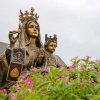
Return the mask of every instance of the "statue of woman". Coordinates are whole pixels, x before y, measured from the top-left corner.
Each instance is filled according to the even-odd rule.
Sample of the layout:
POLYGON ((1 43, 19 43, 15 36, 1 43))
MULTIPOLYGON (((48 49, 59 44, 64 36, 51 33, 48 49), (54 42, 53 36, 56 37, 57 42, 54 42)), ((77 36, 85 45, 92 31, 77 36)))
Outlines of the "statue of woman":
POLYGON ((24 69, 29 69, 29 67, 34 66, 36 67, 41 66, 43 58, 38 58, 38 57, 40 54, 40 52, 44 52, 42 48, 43 47, 42 45, 40 33, 40 28, 38 22, 37 23, 38 18, 37 14, 34 13, 34 9, 32 8, 30 13, 27 11, 24 12, 26 13, 22 13, 22 11, 20 11, 20 15, 19 17, 20 23, 18 31, 14 31, 10 32, 9 37, 10 41, 10 45, 7 49, 0 57, 0 83, 4 83, 2 82, 6 81, 6 77, 8 72, 8 66, 9 66, 12 59, 11 60, 11 56, 12 52, 11 54, 13 48, 19 48, 24 47, 26 50, 25 56, 26 54, 24 66, 23 70, 24 69), (12 36, 16 33, 18 33, 18 35, 16 37, 12 36))
POLYGON ((42 47, 43 47, 42 45, 40 33, 40 28, 38 22, 37 23, 38 18, 37 14, 34 14, 34 9, 32 8, 30 13, 27 11, 25 11, 24 15, 20 9, 20 14, 19 19, 21 23, 20 23, 18 32, 15 32, 20 34, 16 36, 19 37, 16 41, 16 42, 11 40, 13 40, 13 37, 10 37, 10 43, 11 45, 10 44, 11 48, 13 43, 13 47, 25 47, 26 49, 26 58, 24 66, 25 65, 28 67, 32 66, 36 66, 37 61, 40 62, 38 58, 37 60, 39 53, 43 51, 42 47))
POLYGON ((40 30, 39 25, 36 21, 30 20, 28 21, 27 21, 24 27, 25 27, 24 39, 25 39, 24 43, 26 48, 26 63, 25 61, 26 65, 25 63, 26 66, 28 64, 30 68, 30 63, 32 66, 36 66, 36 64, 39 53, 42 49, 40 48, 42 48, 42 44, 40 34, 40 30))

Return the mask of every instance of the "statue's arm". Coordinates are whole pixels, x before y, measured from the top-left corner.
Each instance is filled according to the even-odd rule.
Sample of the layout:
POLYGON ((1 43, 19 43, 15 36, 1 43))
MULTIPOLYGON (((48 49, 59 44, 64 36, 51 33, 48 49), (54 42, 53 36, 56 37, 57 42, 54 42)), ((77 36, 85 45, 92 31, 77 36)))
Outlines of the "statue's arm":
POLYGON ((57 63, 57 67, 67 67, 67 66, 61 58, 57 55, 55 55, 55 56, 57 63))

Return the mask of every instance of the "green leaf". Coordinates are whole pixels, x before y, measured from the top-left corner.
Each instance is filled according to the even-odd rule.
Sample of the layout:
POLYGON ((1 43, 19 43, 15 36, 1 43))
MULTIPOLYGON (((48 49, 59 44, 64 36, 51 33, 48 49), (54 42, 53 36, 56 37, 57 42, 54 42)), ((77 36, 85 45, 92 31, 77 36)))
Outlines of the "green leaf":
POLYGON ((44 86, 45 86, 51 82, 47 81, 46 82, 40 83, 36 88, 38 89, 44 86))

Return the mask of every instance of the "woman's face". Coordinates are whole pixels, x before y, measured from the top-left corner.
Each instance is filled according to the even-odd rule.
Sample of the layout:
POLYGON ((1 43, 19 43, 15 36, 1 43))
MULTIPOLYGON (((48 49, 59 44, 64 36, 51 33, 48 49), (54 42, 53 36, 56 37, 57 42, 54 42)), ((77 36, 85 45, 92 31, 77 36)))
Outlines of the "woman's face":
POLYGON ((27 28, 27 34, 31 37, 35 38, 38 37, 39 33, 38 31, 38 27, 37 23, 33 22, 29 23, 29 24, 27 28))

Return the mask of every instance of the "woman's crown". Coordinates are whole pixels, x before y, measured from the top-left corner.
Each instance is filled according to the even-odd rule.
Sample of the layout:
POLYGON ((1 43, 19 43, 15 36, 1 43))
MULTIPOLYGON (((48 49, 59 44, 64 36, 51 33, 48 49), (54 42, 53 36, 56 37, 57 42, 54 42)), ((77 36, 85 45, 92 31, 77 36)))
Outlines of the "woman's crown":
POLYGON ((22 24, 24 21, 32 20, 37 21, 39 17, 36 12, 35 14, 34 11, 36 9, 32 8, 31 7, 31 11, 29 13, 27 9, 24 13, 20 10, 19 20, 20 20, 22 24))

